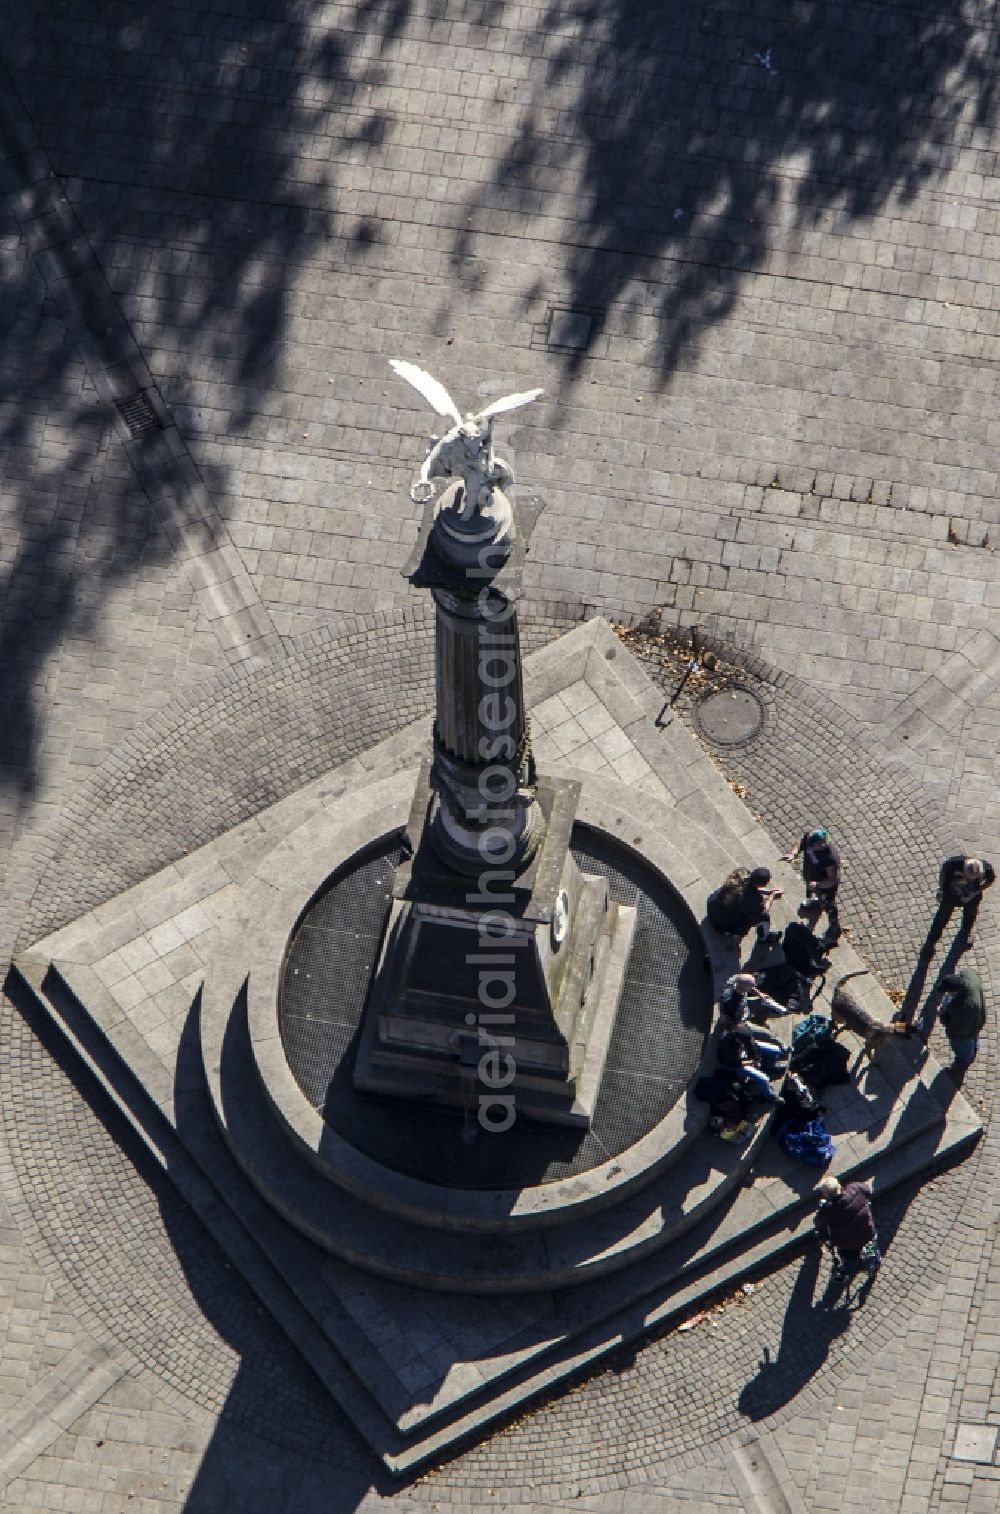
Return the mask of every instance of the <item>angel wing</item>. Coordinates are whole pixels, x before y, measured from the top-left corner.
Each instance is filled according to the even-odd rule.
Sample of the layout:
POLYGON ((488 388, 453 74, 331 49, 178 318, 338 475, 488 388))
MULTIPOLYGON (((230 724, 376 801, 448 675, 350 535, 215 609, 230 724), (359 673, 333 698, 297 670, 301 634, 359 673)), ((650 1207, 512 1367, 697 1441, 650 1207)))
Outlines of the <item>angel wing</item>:
POLYGON ((543 394, 544 390, 540 387, 532 390, 513 394, 498 399, 482 410, 473 419, 481 423, 498 414, 521 407, 533 401, 543 394))
POLYGON ((431 375, 417 366, 404 360, 390 359, 389 364, 399 376, 414 387, 439 415, 448 417, 457 425, 461 424, 462 418, 457 408, 444 386, 431 375))

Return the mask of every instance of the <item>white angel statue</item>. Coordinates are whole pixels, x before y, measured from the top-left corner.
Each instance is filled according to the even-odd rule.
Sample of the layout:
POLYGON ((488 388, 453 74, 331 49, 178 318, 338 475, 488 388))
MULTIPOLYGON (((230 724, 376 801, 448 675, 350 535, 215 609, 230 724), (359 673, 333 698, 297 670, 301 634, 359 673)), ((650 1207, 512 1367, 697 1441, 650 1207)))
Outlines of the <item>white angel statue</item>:
POLYGON ((440 438, 432 437, 430 448, 409 493, 414 503, 424 503, 434 495, 433 477, 461 478, 463 488, 461 498, 454 501, 462 522, 469 522, 477 510, 486 510, 494 502, 494 491, 503 491, 513 481, 510 466, 493 452, 493 426, 496 415, 519 408, 537 399, 544 391, 540 388, 509 395, 493 402, 478 413, 462 416, 444 386, 426 371, 404 360, 390 359, 390 365, 397 374, 414 387, 438 414, 453 421, 451 428, 440 438))

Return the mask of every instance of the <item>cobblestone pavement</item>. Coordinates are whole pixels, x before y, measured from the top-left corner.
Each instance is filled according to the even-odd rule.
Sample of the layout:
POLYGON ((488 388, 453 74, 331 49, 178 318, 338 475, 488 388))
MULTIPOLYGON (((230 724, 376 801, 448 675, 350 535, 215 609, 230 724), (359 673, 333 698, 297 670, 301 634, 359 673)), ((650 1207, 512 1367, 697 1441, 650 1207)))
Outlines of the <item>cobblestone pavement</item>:
MULTIPOLYGON (((423 361, 466 403, 533 381, 548 394, 501 433, 519 476, 547 505, 532 543, 527 626, 536 645, 591 610, 719 636, 767 660, 740 670, 769 709, 762 739, 718 757, 773 832, 791 840, 820 810, 846 842, 849 904, 860 943, 902 989, 927 910, 930 857, 953 841, 996 855, 1000 678, 995 313, 999 265, 995 13, 987 4, 662 4, 241 0, 124 10, 96 0, 9 7, 0 44, 0 699, 0 825, 6 850, 4 944, 42 934, 430 706, 428 621, 397 575, 416 530, 405 487, 428 418, 385 368, 394 353, 423 361), (142 389, 163 429, 131 433, 118 406, 142 389)), ((776 1509, 994 1510, 1000 1470, 989 1465, 1000 1421, 1000 1276, 995 1128, 975 1156, 880 1217, 893 1246, 869 1306, 849 1322, 810 1309, 819 1285, 808 1261, 785 1268, 703 1328, 659 1341, 391 1498, 394 1508, 776 1509)), ((4 1018, 4 1145, 0 1170, 0 1481, 4 1506, 97 1509, 379 1507, 369 1459, 98 1098, 9 1010, 4 1018)), ((672 692, 684 661, 650 636, 637 647, 672 692)), ((993 1111, 997 1046, 992 1037, 967 1085, 993 1111)))

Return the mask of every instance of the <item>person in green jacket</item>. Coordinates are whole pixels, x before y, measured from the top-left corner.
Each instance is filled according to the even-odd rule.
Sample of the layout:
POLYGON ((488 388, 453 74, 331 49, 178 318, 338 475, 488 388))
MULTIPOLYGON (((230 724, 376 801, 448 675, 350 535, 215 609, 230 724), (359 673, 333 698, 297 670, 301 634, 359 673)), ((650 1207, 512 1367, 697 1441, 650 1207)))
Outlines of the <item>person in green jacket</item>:
POLYGON ((953 1051, 955 1068, 968 1067, 977 1055, 980 1035, 986 1020, 982 982, 977 970, 964 967, 961 971, 944 976, 939 983, 946 995, 939 1006, 939 1017, 953 1051))

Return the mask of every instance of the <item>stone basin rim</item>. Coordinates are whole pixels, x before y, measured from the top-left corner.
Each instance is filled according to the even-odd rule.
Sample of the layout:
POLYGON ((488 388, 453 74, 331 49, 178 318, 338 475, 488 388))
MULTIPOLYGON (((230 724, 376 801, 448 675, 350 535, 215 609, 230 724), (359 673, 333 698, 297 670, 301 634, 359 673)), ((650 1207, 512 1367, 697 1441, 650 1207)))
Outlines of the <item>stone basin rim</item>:
MULTIPOLYGON (((606 1207, 652 1178, 705 1128, 708 1107, 684 1095, 640 1140, 615 1157, 583 1173, 524 1188, 481 1190, 447 1187, 399 1173, 363 1153, 330 1127, 302 1092, 285 1057, 278 1020, 278 997, 287 949, 299 920, 332 875, 400 828, 405 821, 416 769, 373 783, 358 794, 336 800, 327 813, 294 829, 260 862, 247 890, 245 919, 265 923, 241 938, 252 943, 239 962, 228 952, 229 988, 206 995, 202 1043, 208 1071, 218 1073, 224 1025, 215 1024, 220 1014, 227 1016, 243 983, 248 976, 247 1016, 254 1062, 270 1107, 293 1142, 329 1179, 368 1202, 434 1228, 506 1230, 571 1220, 588 1208, 606 1207)), ((672 881, 670 844, 654 840, 640 849, 628 843, 619 829, 627 788, 603 777, 586 780, 578 820, 642 863, 678 896, 696 922, 697 894, 672 881)), ((707 1040, 702 1065, 711 1058, 707 1040)), ((659 807, 676 819, 678 812, 659 807)))

